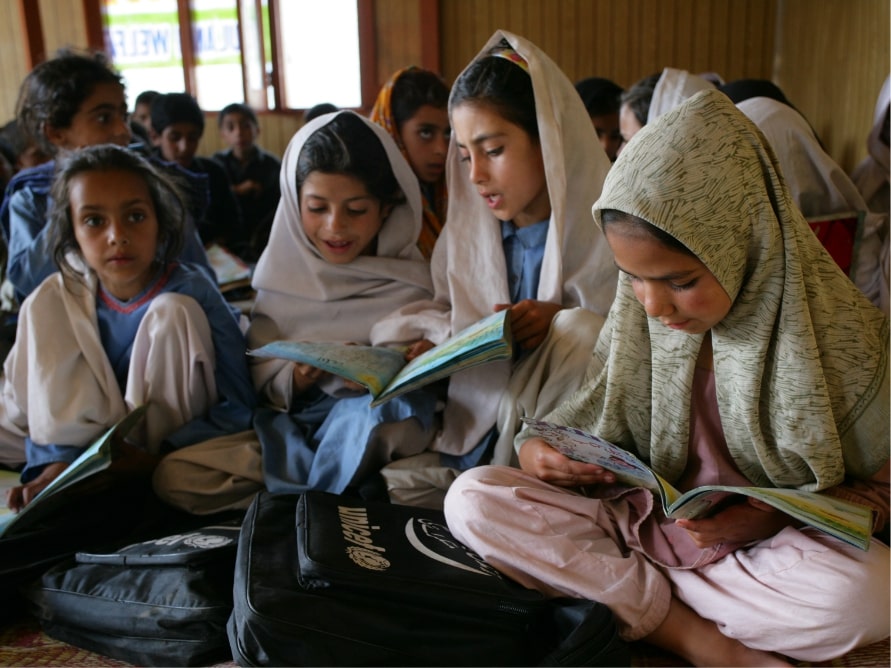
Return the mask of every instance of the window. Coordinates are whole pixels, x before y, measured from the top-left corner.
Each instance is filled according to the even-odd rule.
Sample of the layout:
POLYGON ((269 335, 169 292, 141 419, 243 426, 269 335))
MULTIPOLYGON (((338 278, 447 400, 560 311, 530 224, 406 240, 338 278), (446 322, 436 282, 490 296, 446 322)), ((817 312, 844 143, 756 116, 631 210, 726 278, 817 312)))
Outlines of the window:
POLYGON ((105 41, 116 68, 122 73, 131 101, 142 91, 191 92, 204 110, 218 110, 230 102, 245 101, 256 109, 305 109, 319 102, 330 102, 340 107, 362 107, 364 101, 359 53, 363 16, 359 10, 360 0, 102 0, 105 41))

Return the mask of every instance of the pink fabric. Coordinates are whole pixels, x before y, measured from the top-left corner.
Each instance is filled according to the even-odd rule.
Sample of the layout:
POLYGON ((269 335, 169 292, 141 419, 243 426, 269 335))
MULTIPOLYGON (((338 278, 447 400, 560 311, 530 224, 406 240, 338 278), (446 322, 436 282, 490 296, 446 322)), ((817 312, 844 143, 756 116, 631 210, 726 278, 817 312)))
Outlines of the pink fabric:
POLYGON ((889 547, 875 540, 867 552, 849 546, 814 530, 785 529, 772 538, 737 550, 712 563, 692 568, 659 568, 625 541, 631 504, 593 499, 543 482, 515 468, 484 466, 472 469, 459 476, 446 493, 445 510, 449 527, 456 537, 483 556, 487 562, 524 585, 552 596, 567 596, 601 601, 614 612, 622 637, 628 640, 642 639, 658 627, 667 615, 671 591, 704 618, 715 621, 722 633, 754 648, 781 653, 799 660, 825 661, 889 636, 889 547))
MULTIPOLYGON (((784 654, 803 661, 823 661, 889 636, 889 549, 877 540, 866 553, 814 530, 787 528, 770 539, 749 545, 722 545, 706 549, 697 548, 686 532, 664 516, 648 490, 603 489, 605 496, 593 499, 543 482, 517 469, 483 466, 460 475, 446 495, 445 509, 449 527, 458 538, 481 554, 486 561, 523 584, 553 596, 579 597, 604 602, 616 615, 622 636, 629 640, 641 639, 657 628, 667 614, 672 589, 666 587, 666 578, 672 583, 674 594, 705 619, 713 620, 724 634, 754 648, 784 654), (884 598, 874 596, 875 591, 887 592, 884 598)), ((696 369, 691 406, 691 440, 684 474, 678 486, 683 491, 708 483, 747 485, 751 483, 732 465, 720 424, 712 372, 696 369)))

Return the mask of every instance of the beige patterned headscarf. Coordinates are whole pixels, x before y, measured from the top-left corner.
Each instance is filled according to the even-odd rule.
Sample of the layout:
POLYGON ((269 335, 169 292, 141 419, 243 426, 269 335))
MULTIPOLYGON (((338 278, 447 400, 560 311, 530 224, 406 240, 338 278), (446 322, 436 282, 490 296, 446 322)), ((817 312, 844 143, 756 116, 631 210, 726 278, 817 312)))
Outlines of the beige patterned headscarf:
MULTIPOLYGON (((704 91, 641 130, 612 167, 593 213, 599 224, 602 209, 615 209, 643 218, 683 242, 712 272, 733 301, 730 312, 712 331, 717 402, 729 452, 741 470, 755 485, 823 489, 840 483, 845 474, 866 478, 880 469, 889 454, 888 321, 837 268, 791 200, 773 154, 756 127, 719 91, 704 91)), ((599 340, 592 368, 601 373, 548 419, 584 428, 638 452, 669 480, 676 480, 685 469, 690 422, 690 399, 695 361, 704 336, 679 333, 648 317, 636 299, 627 276, 621 276, 615 302, 599 340)))

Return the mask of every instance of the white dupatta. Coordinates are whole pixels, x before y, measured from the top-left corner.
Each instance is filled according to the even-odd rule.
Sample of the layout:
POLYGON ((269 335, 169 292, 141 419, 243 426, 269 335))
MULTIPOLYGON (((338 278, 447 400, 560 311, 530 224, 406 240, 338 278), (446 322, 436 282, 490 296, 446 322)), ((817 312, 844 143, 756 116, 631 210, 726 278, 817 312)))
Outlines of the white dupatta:
MULTIPOLYGON (((533 86, 541 147, 551 207, 551 213, 537 299, 580 308, 605 316, 612 302, 618 277, 608 246, 591 218, 591 205, 597 199, 610 163, 599 143, 584 106, 574 86, 556 64, 532 42, 500 29, 492 36, 474 60, 487 56, 492 48, 505 41, 526 61, 533 86)), ((460 159, 453 134, 447 160, 449 197, 447 222, 435 248, 431 267, 435 290, 434 299, 408 305, 375 327, 371 335, 374 342, 404 342, 426 337, 436 344, 492 312, 495 304, 510 302, 500 224, 468 178, 460 159)), ((443 420, 443 429, 431 449, 450 454, 464 454, 471 450, 496 422, 499 404, 503 398, 512 374, 510 362, 498 362, 452 375, 443 420)))
MULTIPOLYGON (((255 348, 278 339, 368 343, 370 328, 381 318, 404 304, 429 297, 431 293, 429 266, 415 245, 421 228, 422 204, 418 180, 393 140, 383 128, 356 114, 380 140, 388 156, 390 165, 405 196, 405 202, 394 207, 378 233, 376 254, 358 257, 347 265, 336 265, 326 261, 305 234, 302 224, 296 182, 296 165, 303 145, 312 134, 332 121, 342 111, 313 119, 295 134, 283 156, 281 176, 281 199, 275 215, 269 242, 258 263, 252 283, 257 292, 248 335, 249 348, 255 348)), ((293 364, 282 360, 254 361, 252 370, 255 385, 276 407, 290 407, 293 364)))

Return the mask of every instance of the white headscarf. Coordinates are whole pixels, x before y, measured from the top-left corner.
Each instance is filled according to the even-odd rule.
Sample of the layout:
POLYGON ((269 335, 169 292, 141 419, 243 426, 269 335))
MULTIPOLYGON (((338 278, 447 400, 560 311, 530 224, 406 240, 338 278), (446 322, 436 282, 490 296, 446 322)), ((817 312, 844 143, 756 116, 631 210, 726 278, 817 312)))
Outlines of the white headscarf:
POLYGON ((654 89, 648 113, 647 123, 650 123, 677 106, 701 90, 715 89, 715 84, 701 76, 682 70, 671 68, 665 68, 662 73, 654 89))
POLYGON ((889 145, 881 139, 885 119, 891 109, 891 75, 884 82, 878 97, 874 114, 874 123, 867 140, 867 147, 869 155, 857 166, 851 175, 852 179, 873 211, 887 214, 891 208, 889 200, 889 145))
MULTIPOLYGON (((756 127, 719 91, 704 91, 640 131, 615 162, 593 211, 599 224, 603 209, 614 209, 640 217, 678 239, 705 264, 732 300, 731 310, 711 331, 717 404, 729 452, 743 474, 756 485, 821 490, 840 483, 846 474, 867 478, 882 468, 889 455, 888 319, 854 287, 823 248, 788 194, 772 150, 756 127)), ((704 335, 690 335, 669 329, 647 314, 635 297, 630 279, 621 277, 616 300, 598 341, 594 364, 602 370, 593 381, 548 416, 549 420, 585 429, 639 453, 670 481, 676 481, 685 469, 690 426, 691 394, 695 364, 704 335)))
MULTIPOLYGON (((581 307, 605 316, 615 293, 617 274, 608 246, 591 218, 590 207, 597 198, 610 164, 594 133, 589 116, 573 84, 553 61, 530 41, 500 29, 493 35, 472 62, 489 55, 490 50, 505 41, 526 61, 533 87, 539 133, 551 210, 537 299, 573 307, 581 307)), ((435 247, 431 267, 435 289, 435 301, 411 305, 376 327, 372 335, 373 341, 406 341, 424 337, 438 343, 492 312, 494 304, 510 302, 500 224, 470 181, 460 158, 453 134, 447 160, 449 196, 447 224, 435 247)), ((510 376, 510 365, 506 362, 491 364, 457 374, 451 378, 443 431, 433 447, 439 451, 459 454, 469 451, 495 422, 498 403, 510 376)))
MULTIPOLYGON (((429 269, 416 245, 421 226, 422 206, 418 180, 393 140, 383 128, 349 110, 314 118, 295 134, 284 153, 280 180, 282 196, 275 215, 268 244, 259 261, 252 282, 257 295, 248 332, 249 347, 255 348, 277 339, 368 343, 370 328, 382 317, 404 304, 429 297, 432 291, 429 269), (323 258, 303 229, 296 183, 296 168, 301 149, 310 136, 340 114, 354 114, 379 138, 389 159, 389 163, 405 196, 405 202, 394 207, 378 232, 376 255, 360 256, 347 265, 333 264, 323 258)), ((291 364, 278 360, 265 360, 252 365, 256 387, 274 400, 290 402, 291 364), (266 386, 272 382, 278 390, 266 386)))
POLYGON ((880 231, 887 220, 881 214, 870 212, 862 195, 854 183, 834 160, 822 148, 807 120, 797 111, 788 105, 768 97, 755 97, 738 102, 737 106, 763 133, 773 149, 792 198, 806 218, 855 211, 864 213, 864 224, 856 256, 854 281, 874 304, 888 312, 888 304, 882 302, 881 295, 887 295, 887 286, 883 290, 880 283, 885 280, 880 266, 881 246, 880 231))

